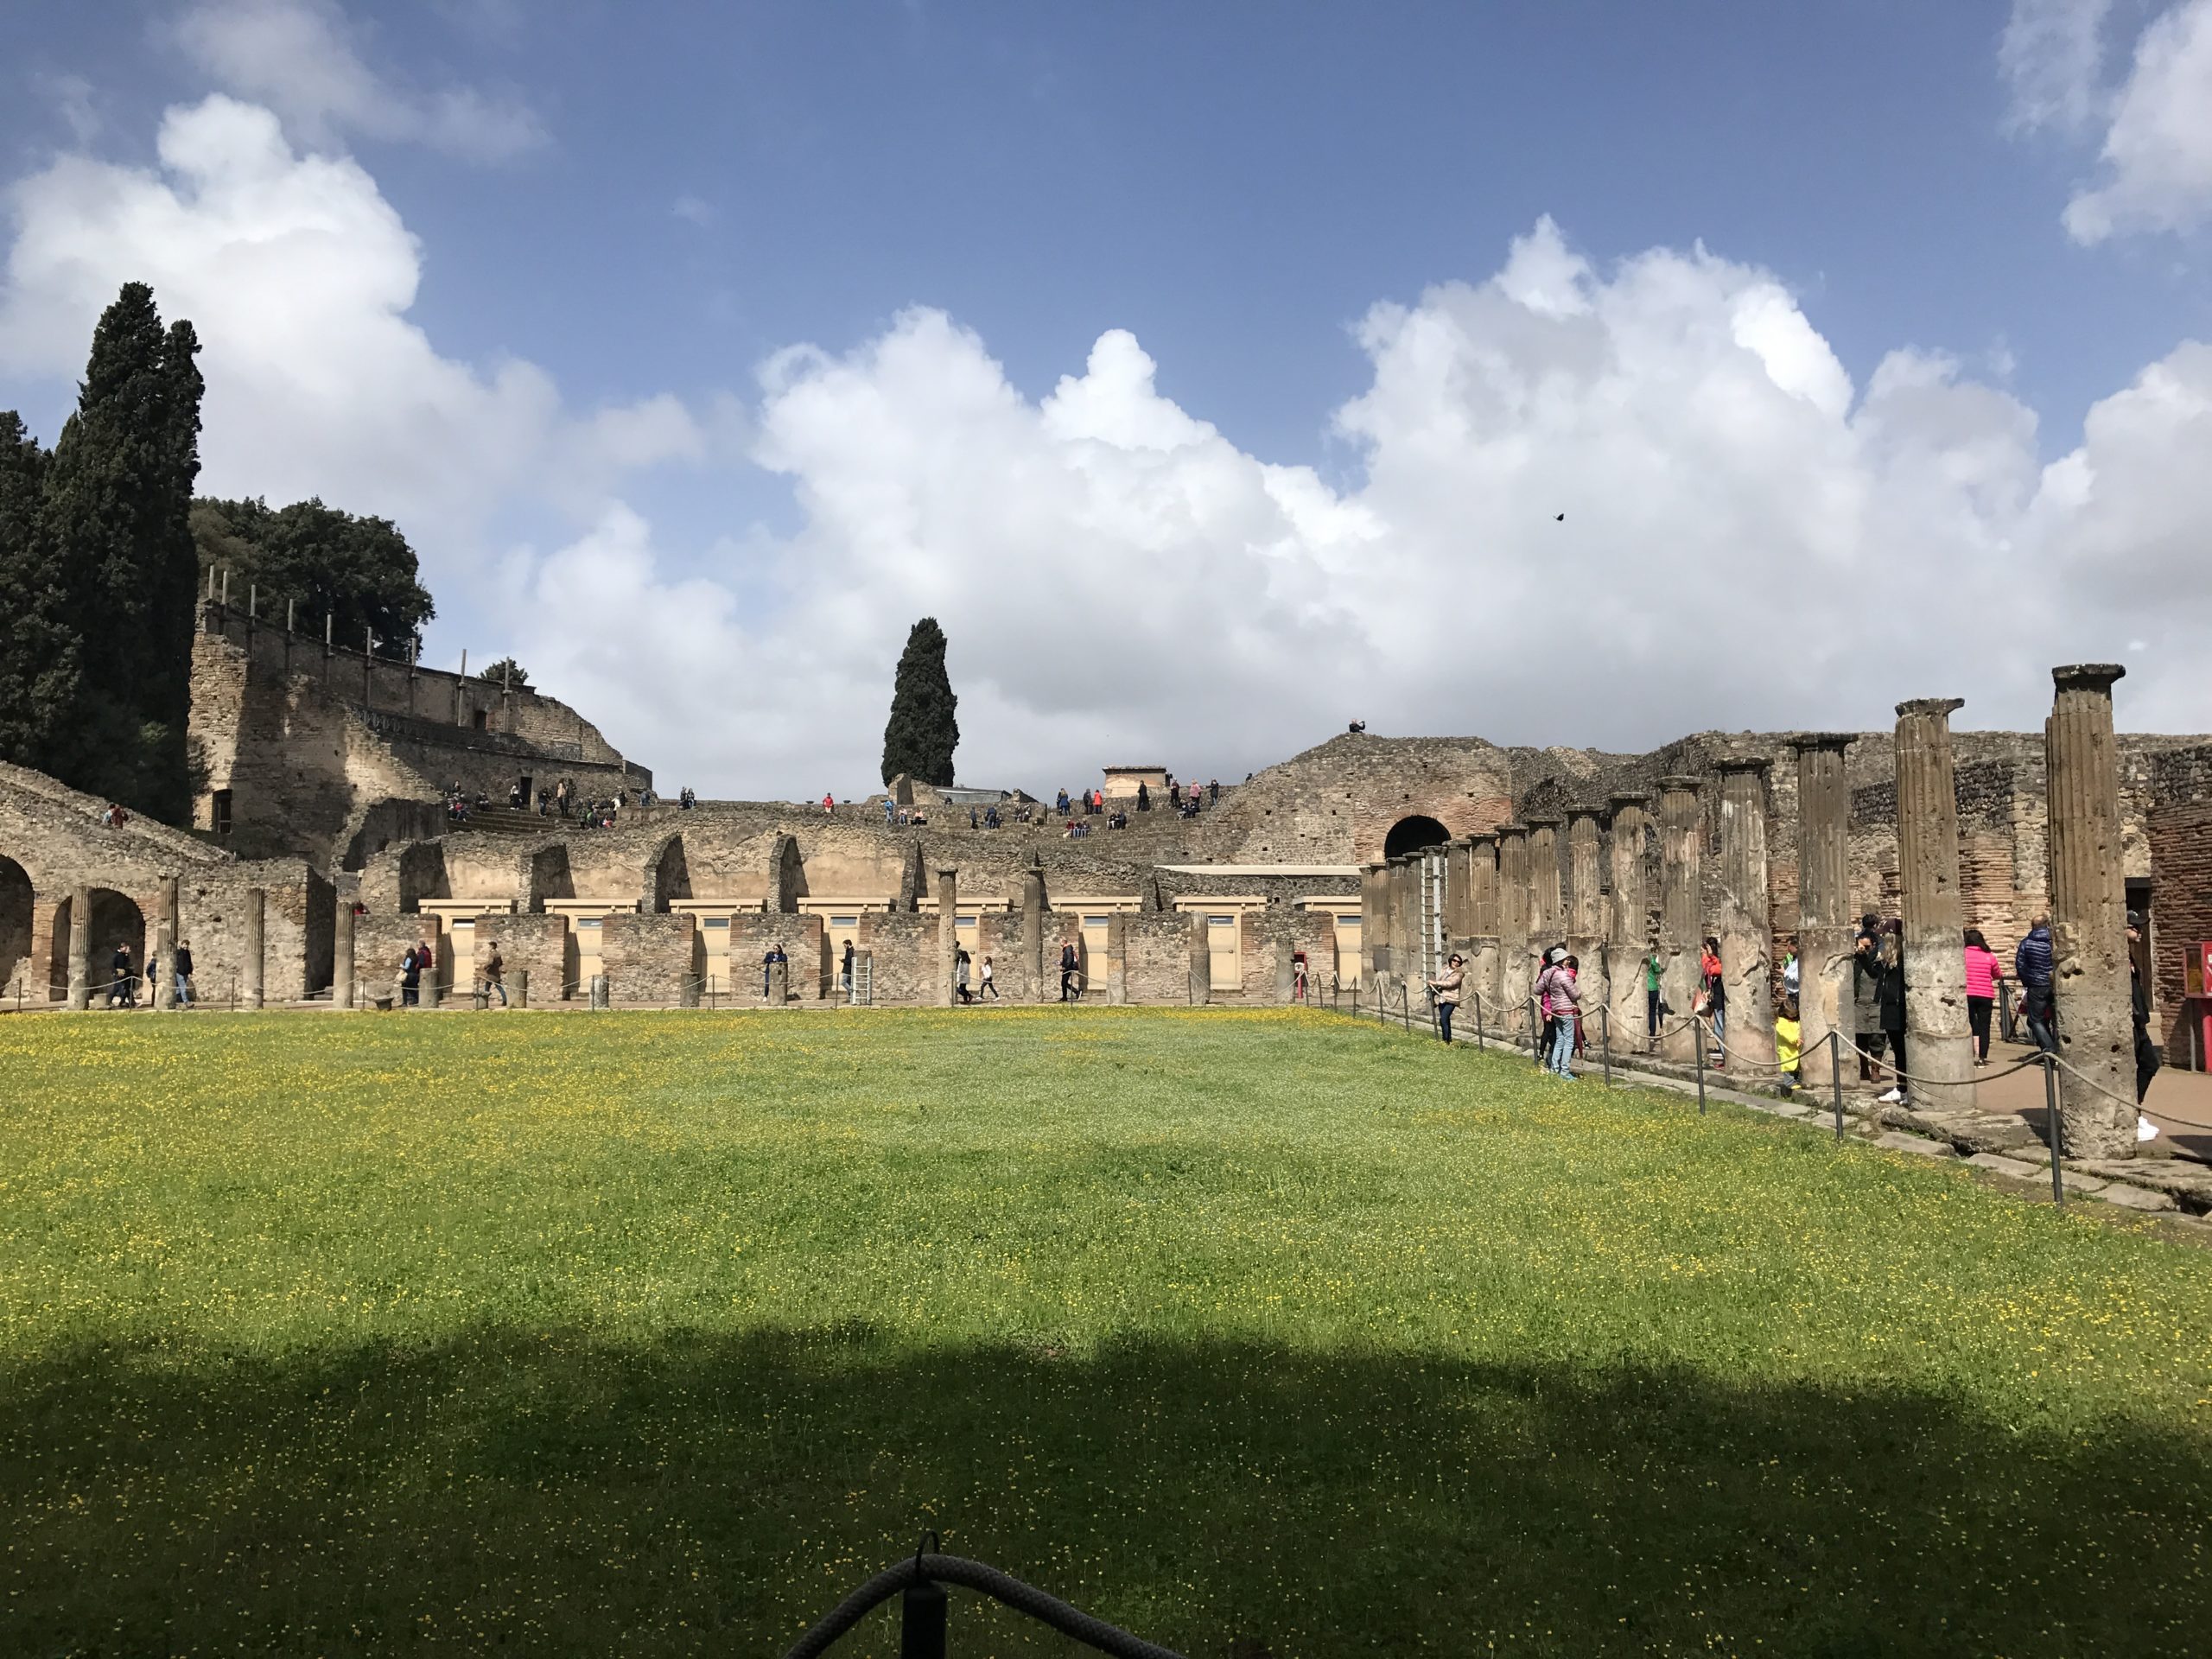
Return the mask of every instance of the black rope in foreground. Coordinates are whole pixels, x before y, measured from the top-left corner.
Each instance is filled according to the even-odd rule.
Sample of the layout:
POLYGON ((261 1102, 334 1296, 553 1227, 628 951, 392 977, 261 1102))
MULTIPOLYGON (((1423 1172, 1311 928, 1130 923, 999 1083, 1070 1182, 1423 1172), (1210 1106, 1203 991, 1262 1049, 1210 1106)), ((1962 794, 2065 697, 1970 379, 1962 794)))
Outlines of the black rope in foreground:
POLYGON ((1185 1659, 1173 1650, 1144 1640, 1096 1618, 993 1567, 962 1557, 921 1551, 880 1573, 849 1594, 787 1650, 785 1659, 815 1659, 863 1619, 874 1608, 903 1589, 938 1581, 957 1584, 984 1594, 1095 1649, 1123 1659, 1185 1659))

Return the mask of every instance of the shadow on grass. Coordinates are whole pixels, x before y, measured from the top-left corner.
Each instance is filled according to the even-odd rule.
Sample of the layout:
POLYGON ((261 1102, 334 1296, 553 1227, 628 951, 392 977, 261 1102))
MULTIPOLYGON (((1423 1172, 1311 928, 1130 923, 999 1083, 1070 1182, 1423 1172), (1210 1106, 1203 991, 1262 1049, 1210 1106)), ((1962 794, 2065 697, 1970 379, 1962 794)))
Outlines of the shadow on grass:
MULTIPOLYGON (((2202 1442, 2118 1428, 1995 1426, 1936 1399, 1726 1387, 1703 1376, 1309 1353, 1256 1345, 1133 1343, 1077 1358, 1042 1345, 912 1351, 861 1331, 691 1338, 612 1350, 569 1332, 493 1332, 436 1349, 219 1358, 116 1349, 0 1371, 0 1497, 10 1517, 0 1647, 23 1655, 513 1649, 550 1654, 770 1654, 930 1525, 951 1551, 986 1559, 1194 1656, 1413 1651, 1654 1652, 2138 1654, 2199 1652, 2207 1626, 2208 1459, 2202 1442)), ((1068 1643, 956 1592, 955 1651, 1061 1653, 1068 1643)), ((895 1652, 887 1617, 849 1637, 841 1653, 895 1652)))

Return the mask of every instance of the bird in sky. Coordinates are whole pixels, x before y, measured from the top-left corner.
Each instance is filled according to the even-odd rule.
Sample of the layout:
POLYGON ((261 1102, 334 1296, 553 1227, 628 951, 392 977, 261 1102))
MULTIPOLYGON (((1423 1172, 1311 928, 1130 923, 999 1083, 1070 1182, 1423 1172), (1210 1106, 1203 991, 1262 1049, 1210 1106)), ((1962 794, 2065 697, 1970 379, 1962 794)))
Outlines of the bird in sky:
POLYGON ((1565 514, 1562 512, 1555 515, 1555 522, 1564 522, 1565 514))

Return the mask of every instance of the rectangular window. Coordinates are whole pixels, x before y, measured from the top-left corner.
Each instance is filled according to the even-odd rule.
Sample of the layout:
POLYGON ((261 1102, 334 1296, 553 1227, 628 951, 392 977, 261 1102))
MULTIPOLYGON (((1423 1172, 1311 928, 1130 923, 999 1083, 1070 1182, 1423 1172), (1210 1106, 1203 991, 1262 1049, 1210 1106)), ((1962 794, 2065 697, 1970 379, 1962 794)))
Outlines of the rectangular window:
POLYGON ((701 919, 702 927, 709 930, 719 929, 727 931, 732 924, 728 917, 708 917, 701 919))
POLYGON ((582 930, 600 930, 602 926, 602 918, 579 918, 575 919, 575 926, 582 930))
POLYGON ((1105 915, 1084 915, 1082 918, 1082 925, 1085 928, 1106 928, 1109 923, 1109 918, 1105 915))
POLYGON ((856 928, 859 919, 857 916, 832 916, 830 925, 833 927, 842 928, 856 928))
POLYGON ((971 916, 957 916, 956 919, 956 927, 963 929, 974 928, 977 924, 977 918, 971 916))
POLYGON ((1208 926, 1214 928, 1234 928, 1236 924, 1236 919, 1234 916, 1220 915, 1211 915, 1207 918, 1208 926))
POLYGON ((488 721, 488 715, 486 710, 480 708, 473 710, 473 728, 479 732, 487 730, 488 721))
POLYGON ((232 831, 232 794, 230 789, 213 791, 211 810, 211 829, 217 837, 226 837, 232 831))

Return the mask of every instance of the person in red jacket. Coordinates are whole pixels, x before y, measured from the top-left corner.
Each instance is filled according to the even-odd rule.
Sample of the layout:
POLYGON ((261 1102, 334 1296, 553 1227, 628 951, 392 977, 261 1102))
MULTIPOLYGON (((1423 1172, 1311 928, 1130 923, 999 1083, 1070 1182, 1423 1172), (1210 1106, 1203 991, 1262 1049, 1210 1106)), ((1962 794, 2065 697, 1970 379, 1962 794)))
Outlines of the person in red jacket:
POLYGON ((1964 931, 1965 987, 1977 1067, 1987 1065, 1991 1035, 1991 1020, 1996 992, 1996 979, 2001 966, 1979 929, 1968 928, 1964 931))

